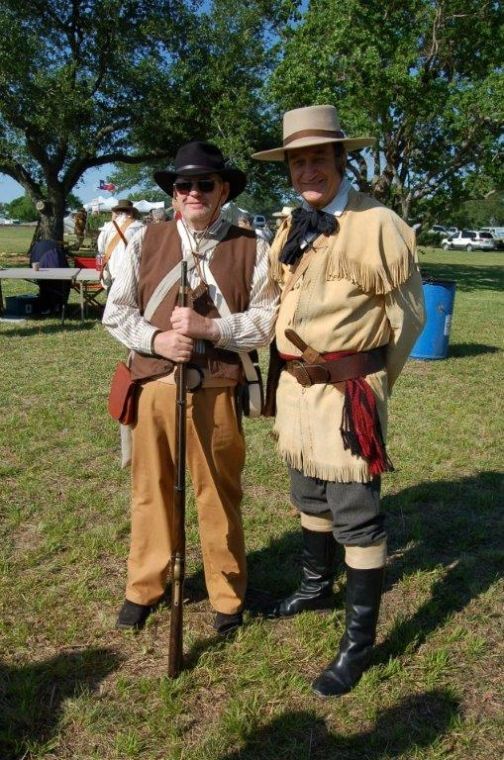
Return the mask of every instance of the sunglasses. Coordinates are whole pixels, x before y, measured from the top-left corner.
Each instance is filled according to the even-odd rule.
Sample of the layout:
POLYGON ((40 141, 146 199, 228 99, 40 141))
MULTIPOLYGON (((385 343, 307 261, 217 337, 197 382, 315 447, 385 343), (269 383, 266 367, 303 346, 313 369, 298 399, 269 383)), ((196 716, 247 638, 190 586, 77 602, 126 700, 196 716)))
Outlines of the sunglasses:
POLYGON ((174 183, 174 187, 180 194, 189 194, 193 188, 202 193, 210 193, 215 189, 216 181, 212 179, 202 179, 193 181, 179 180, 174 183))

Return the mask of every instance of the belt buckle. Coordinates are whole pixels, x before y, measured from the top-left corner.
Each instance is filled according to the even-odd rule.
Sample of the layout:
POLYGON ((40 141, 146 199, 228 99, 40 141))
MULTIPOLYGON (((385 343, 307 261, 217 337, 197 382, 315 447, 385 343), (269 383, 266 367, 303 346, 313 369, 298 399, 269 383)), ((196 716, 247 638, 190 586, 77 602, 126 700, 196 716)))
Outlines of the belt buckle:
POLYGON ((305 363, 298 360, 293 360, 292 365, 295 377, 299 384, 306 388, 311 387, 313 383, 306 368, 305 363))

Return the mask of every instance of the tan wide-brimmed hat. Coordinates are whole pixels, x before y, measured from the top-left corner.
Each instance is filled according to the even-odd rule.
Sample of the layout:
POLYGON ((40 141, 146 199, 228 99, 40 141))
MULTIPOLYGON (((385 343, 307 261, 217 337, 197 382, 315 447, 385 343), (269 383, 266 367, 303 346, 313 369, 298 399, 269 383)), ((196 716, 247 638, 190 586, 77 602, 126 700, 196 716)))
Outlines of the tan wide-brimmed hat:
POLYGON ((294 207, 289 206, 285 206, 280 210, 282 211, 273 212, 272 216, 278 218, 285 218, 289 217, 294 209, 294 207))
POLYGON ((341 128, 335 107, 331 105, 316 105, 287 111, 283 118, 283 145, 277 148, 254 153, 252 157, 259 160, 268 161, 282 161, 286 159, 286 151, 329 143, 342 143, 348 152, 370 146, 376 141, 372 136, 352 137, 347 137, 341 128))
POLYGON ((122 199, 110 210, 117 213, 122 212, 131 212, 135 213, 136 209, 132 201, 128 199, 122 199))

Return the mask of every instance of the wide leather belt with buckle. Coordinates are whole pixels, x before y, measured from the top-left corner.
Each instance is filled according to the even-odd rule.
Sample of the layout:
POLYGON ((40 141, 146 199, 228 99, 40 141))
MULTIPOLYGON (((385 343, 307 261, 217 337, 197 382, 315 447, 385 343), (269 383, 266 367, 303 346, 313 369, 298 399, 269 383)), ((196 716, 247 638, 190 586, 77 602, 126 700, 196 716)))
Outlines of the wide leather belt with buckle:
POLYGON ((332 384, 372 374, 385 368, 386 352, 386 346, 378 348, 344 357, 316 363, 308 363, 302 360, 288 360, 284 368, 304 387, 309 387, 315 384, 332 384))

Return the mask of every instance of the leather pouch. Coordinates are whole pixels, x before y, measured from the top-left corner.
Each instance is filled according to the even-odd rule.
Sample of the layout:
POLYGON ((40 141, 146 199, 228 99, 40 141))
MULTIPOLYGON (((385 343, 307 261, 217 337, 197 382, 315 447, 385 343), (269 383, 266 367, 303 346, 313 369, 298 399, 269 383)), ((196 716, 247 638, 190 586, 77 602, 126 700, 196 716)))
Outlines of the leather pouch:
POLYGON ((132 379, 131 372, 124 362, 119 362, 112 378, 108 400, 108 410, 113 419, 117 420, 124 425, 130 425, 134 423, 136 414, 136 391, 139 384, 132 379))

